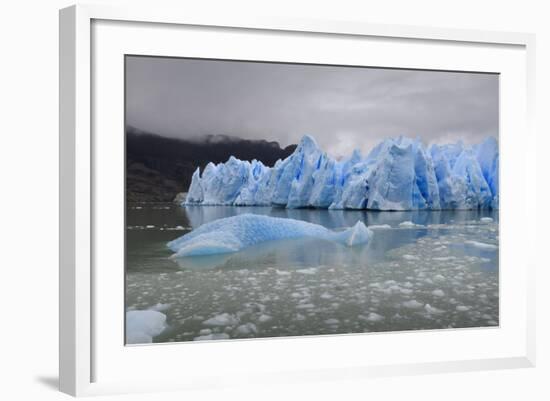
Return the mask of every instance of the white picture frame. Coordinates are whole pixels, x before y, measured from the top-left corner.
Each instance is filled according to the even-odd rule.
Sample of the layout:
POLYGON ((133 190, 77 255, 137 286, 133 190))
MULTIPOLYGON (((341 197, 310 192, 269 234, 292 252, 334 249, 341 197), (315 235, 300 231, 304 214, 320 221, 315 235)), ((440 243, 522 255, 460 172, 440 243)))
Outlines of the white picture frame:
MULTIPOLYGON (((283 383, 298 380, 324 380, 344 377, 358 379, 375 376, 535 366, 535 313, 534 274, 536 259, 532 251, 536 210, 533 206, 522 208, 521 213, 506 211, 506 206, 526 206, 526 194, 516 194, 504 183, 511 180, 536 189, 535 166, 535 136, 532 127, 535 37, 531 34, 368 24, 357 22, 261 18, 236 20, 204 15, 188 15, 180 10, 168 10, 152 7, 114 8, 107 6, 79 5, 60 10, 60 390, 75 396, 140 391, 207 388, 213 386, 244 385, 251 377, 260 382, 283 383), (174 33, 178 28, 193 27, 217 37, 233 33, 262 34, 263 39, 277 43, 278 35, 320 37, 354 41, 368 39, 423 44, 437 46, 438 51, 452 50, 448 55, 477 49, 478 58, 491 48, 495 50, 491 71, 501 73, 506 70, 501 113, 506 112, 501 134, 501 179, 503 183, 501 243, 503 248, 512 243, 517 247, 514 253, 501 253, 501 257, 520 262, 521 271, 508 274, 501 289, 501 307, 515 319, 503 319, 500 327, 487 331, 459 330, 393 334, 311 337, 299 339, 277 339, 184 345, 156 345, 144 347, 124 347, 122 338, 105 334, 97 335, 97 326, 106 326, 122 316, 122 309, 108 316, 102 312, 106 301, 121 302, 114 292, 124 290, 117 280, 105 287, 109 275, 95 271, 103 259, 97 252, 99 230, 105 230, 102 200, 96 197, 102 169, 117 168, 117 143, 112 149, 113 155, 104 153, 105 143, 94 137, 94 127, 102 127, 102 103, 94 103, 94 97, 106 96, 97 82, 106 82, 101 69, 110 68, 117 54, 124 54, 124 31, 131 32, 135 41, 141 29, 151 29, 139 44, 154 52, 158 39, 174 33), (185 370, 185 379, 174 376, 149 376, 149 380, 133 380, 128 376, 114 374, 125 362, 129 366, 146 357, 147 363, 164 359, 169 367, 182 351, 191 359, 222 352, 228 355, 266 353, 266 346, 278 353, 288 349, 311 356, 311 360, 287 371, 282 360, 273 360, 272 368, 238 366, 242 380, 231 376, 229 368, 207 373, 191 369, 185 370), (344 346, 365 347, 370 343, 383 344, 386 338, 397 345, 409 341, 415 344, 457 341, 457 352, 462 352, 460 341, 485 341, 495 346, 486 352, 474 349, 463 358, 441 354, 441 358, 420 359, 412 353, 400 359, 373 355, 370 362, 360 353, 340 360, 335 350, 344 346), (316 361, 314 355, 321 347, 327 350, 328 362, 316 361), (99 285, 106 294, 99 303, 94 297, 99 285), (116 352, 108 352, 110 344, 121 340, 116 352), (113 366, 111 374, 103 374, 100 370, 108 364, 113 366), (517 305, 511 308, 506 301, 516 295, 517 305), (518 99, 508 102, 512 90, 518 91, 518 99), (171 347, 180 347, 177 352, 166 352, 171 347), (523 233, 521 239, 514 232, 517 228, 523 233), (522 135, 514 134, 510 128, 520 130, 522 135), (512 172, 508 167, 513 164, 519 167, 512 172)), ((468 55, 468 62, 455 69, 475 70, 483 61, 468 55)), ((166 55, 175 48, 172 43, 157 51, 166 55)), ((121 122, 115 110, 111 127, 121 122)), ((121 185, 115 173, 113 181, 106 185, 121 185)), ((426 61, 414 61, 414 66, 421 69, 426 61)), ((444 70, 447 61, 435 64, 444 70)), ((120 103, 120 95, 109 99, 120 103)))

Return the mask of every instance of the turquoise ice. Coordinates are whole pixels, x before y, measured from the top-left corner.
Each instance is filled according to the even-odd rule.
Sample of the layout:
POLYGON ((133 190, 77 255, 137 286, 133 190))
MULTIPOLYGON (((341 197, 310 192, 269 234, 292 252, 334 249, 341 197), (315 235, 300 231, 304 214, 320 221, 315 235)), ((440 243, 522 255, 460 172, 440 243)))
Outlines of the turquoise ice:
POLYGON ((298 220, 250 214, 244 214, 231 217, 219 219, 205 224, 194 230, 166 244, 174 253, 173 257, 178 257, 221 254, 236 252, 253 245, 268 241, 285 239, 314 238, 337 242, 349 247, 367 244, 372 233, 360 220, 353 226, 341 231, 333 231, 319 225, 298 220))
POLYGON ((387 139, 378 145, 364 158, 357 149, 348 159, 335 160, 320 149, 313 137, 306 135, 301 140, 293 154, 269 168, 256 160, 250 162, 239 160, 232 156, 226 163, 209 163, 201 174, 198 168, 193 175, 185 205, 277 206, 292 209, 296 208, 392 210, 497 209, 499 204, 499 161, 498 142, 491 136, 478 145, 468 146, 460 142, 454 144, 425 146, 420 140, 403 137, 387 139))

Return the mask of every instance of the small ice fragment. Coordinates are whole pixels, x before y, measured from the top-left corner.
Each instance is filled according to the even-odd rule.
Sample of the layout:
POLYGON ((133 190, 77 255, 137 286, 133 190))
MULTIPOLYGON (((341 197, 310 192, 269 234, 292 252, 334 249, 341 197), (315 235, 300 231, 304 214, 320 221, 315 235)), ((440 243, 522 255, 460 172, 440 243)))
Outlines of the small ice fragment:
POLYGON ((384 319, 384 317, 376 313, 372 312, 370 312, 368 316, 367 316, 365 320, 372 322, 375 322, 380 321, 384 319))
POLYGON ((171 305, 167 303, 163 304, 164 303, 158 303, 155 305, 147 309, 160 312, 165 311, 171 307, 171 305))
POLYGON ((403 227, 406 228, 410 227, 414 227, 417 225, 411 221, 404 221, 399 224, 399 227, 403 227))
POLYGON ((432 307, 430 304, 426 304, 424 309, 425 309, 428 314, 440 314, 444 312, 444 311, 435 307, 432 307))
POLYGON ((247 323, 237 327, 236 331, 238 334, 245 335, 256 334, 257 332, 257 328, 255 324, 251 323, 247 323))
POLYGON ((317 271, 317 269, 315 268, 305 268, 307 269, 302 269, 296 270, 296 273, 311 275, 315 274, 317 271))
POLYGON ((484 217, 480 219, 480 222, 485 223, 489 223, 493 222, 493 219, 490 217, 484 217))
POLYGON ((435 296, 440 297, 444 297, 445 295, 445 293, 440 289, 435 289, 437 290, 433 290, 432 293, 435 296))
POLYGON ((266 314, 262 314, 258 319, 259 322, 263 323, 271 320, 272 318, 272 317, 266 314))
POLYGON ((319 296, 321 297, 319 298, 325 299, 329 299, 333 298, 333 296, 326 292, 325 292, 319 296))
POLYGON ((470 308, 466 306, 460 305, 456 307, 456 310, 458 311, 465 312, 463 311, 468 311, 470 308))
POLYGON ((403 306, 410 309, 418 309, 424 306, 425 305, 421 303, 413 299, 414 300, 411 300, 403 302, 403 306))
POLYGON ((420 259, 418 257, 413 255, 406 254, 402 256, 404 258, 402 259, 409 260, 416 260, 420 259))
POLYGON ((204 329, 202 329, 199 331, 199 335, 202 336, 208 335, 212 333, 212 330, 208 328, 204 329))
POLYGON ((207 326, 233 326, 237 324, 238 323, 238 319, 234 316, 227 313, 223 313, 221 314, 213 317, 204 321, 203 324, 207 326))
POLYGON ((295 317, 295 320, 300 321, 301 321, 305 320, 305 316, 299 313, 297 313, 295 317))
POLYGON ((146 225, 146 228, 149 229, 155 228, 155 226, 153 225, 146 225))
POLYGON ((291 274, 291 273, 287 271, 283 271, 276 269, 276 274, 282 276, 287 276, 291 274))
POLYGON ((370 229, 374 229, 372 230, 381 229, 391 229, 391 226, 387 224, 384 224, 380 225, 371 225, 367 227, 370 229))
POLYGON ((497 250, 498 248, 498 246, 493 244, 489 244, 471 240, 470 240, 463 242, 466 244, 477 248, 483 250, 497 250))
POLYGON ((328 325, 338 325, 340 323, 338 319, 332 318, 328 319, 323 322, 328 325))
POLYGON ((194 338, 194 341, 204 341, 221 340, 228 339, 231 337, 226 333, 214 333, 209 335, 199 336, 194 338))

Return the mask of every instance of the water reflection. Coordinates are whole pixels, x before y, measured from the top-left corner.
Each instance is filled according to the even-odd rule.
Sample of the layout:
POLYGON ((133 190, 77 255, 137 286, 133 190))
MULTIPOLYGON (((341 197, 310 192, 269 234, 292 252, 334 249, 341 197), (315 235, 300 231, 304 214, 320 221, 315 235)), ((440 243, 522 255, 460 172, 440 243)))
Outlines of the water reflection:
POLYGON ((168 306, 164 311, 170 328, 153 341, 189 341, 202 337, 207 330, 220 338, 268 337, 460 327, 496 326, 499 322, 498 281, 498 213, 486 211, 438 211, 392 212, 340 211, 259 207, 181 207, 168 204, 129 206, 127 211, 126 258, 126 307, 133 309, 147 309, 159 304, 168 306), (173 259, 165 244, 207 222, 244 213, 252 213, 303 220, 334 229, 352 226, 358 219, 370 226, 390 225, 390 229, 378 228, 367 246, 347 247, 335 242, 306 238, 266 242, 231 254, 173 259), (225 316, 238 323, 212 327, 204 322, 217 316, 225 316), (255 327, 256 331, 245 333, 240 325, 255 327), (406 227, 399 225, 407 220, 415 223, 406 227))
POLYGON ((404 221, 411 221, 416 224, 423 225, 462 223, 469 221, 476 221, 484 217, 498 218, 498 214, 494 211, 484 210, 454 211, 402 211, 388 212, 357 210, 290 209, 270 207, 202 206, 187 206, 182 209, 185 213, 188 220, 194 229, 203 224, 222 218, 248 213, 301 220, 321 225, 331 229, 352 226, 359 220, 368 225, 378 225, 387 224, 395 226, 404 221))

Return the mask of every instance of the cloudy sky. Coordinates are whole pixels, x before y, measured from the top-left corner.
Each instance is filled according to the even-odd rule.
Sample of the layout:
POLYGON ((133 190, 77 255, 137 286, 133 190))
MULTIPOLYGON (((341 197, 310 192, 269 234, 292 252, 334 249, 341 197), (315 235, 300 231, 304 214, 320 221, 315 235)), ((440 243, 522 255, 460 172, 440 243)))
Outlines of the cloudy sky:
POLYGON ((444 143, 461 139, 468 143, 474 143, 489 135, 498 136, 498 76, 490 74, 461 73, 310 65, 262 63, 168 58, 126 57, 126 117, 128 125, 164 136, 180 138, 200 138, 210 134, 220 134, 253 139, 277 140, 283 147, 296 142, 305 134, 313 135, 321 147, 335 157, 345 156, 358 147, 365 153, 384 138, 402 135, 421 138, 425 143, 444 143))

